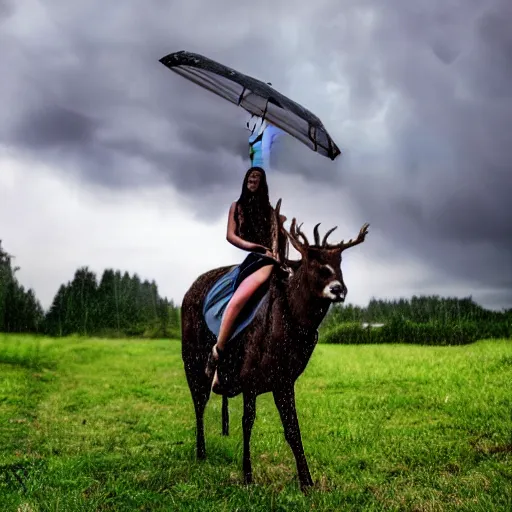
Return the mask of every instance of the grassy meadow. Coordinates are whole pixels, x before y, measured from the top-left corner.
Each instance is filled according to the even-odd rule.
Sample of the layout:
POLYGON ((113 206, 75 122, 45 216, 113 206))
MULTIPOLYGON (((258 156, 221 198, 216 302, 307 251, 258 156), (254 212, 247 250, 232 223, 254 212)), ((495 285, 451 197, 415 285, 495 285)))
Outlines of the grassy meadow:
POLYGON ((297 404, 305 449, 316 486, 306 497, 299 492, 294 459, 284 437, 271 395, 260 396, 252 439, 254 486, 242 485, 242 397, 230 400, 230 437, 221 437, 221 398, 213 394, 206 411, 207 461, 195 461, 195 422, 192 404, 182 366, 179 340, 109 340, 73 337, 57 339, 0 334, 0 511, 55 511, 174 510, 206 511, 335 510, 487 511, 511 510, 512 496, 512 341, 493 340, 453 348, 409 345, 319 345, 297 387, 297 404))

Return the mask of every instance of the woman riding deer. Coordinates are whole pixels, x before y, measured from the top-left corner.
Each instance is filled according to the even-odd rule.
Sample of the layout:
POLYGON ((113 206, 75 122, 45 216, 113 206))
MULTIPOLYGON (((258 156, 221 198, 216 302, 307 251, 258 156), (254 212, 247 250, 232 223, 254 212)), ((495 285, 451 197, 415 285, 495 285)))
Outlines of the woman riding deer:
POLYGON ((206 371, 209 376, 215 373, 211 390, 220 394, 222 384, 216 371, 217 364, 223 359, 226 342, 230 339, 236 319, 249 300, 262 285, 267 282, 275 265, 279 263, 272 251, 272 223, 273 209, 270 204, 265 171, 259 167, 251 167, 247 172, 244 179, 241 194, 238 200, 231 205, 228 216, 227 239, 230 243, 239 248, 250 252, 246 259, 217 286, 210 295, 205 304, 205 312, 215 306, 223 314, 216 343, 211 352, 206 371), (223 302, 219 308, 219 301, 223 302))

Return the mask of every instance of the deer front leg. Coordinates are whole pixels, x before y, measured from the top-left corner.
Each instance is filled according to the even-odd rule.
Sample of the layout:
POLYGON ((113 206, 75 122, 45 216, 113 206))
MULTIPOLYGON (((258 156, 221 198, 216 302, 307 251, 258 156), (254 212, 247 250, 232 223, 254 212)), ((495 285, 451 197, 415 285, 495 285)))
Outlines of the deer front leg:
POLYGON ((293 385, 284 389, 274 391, 273 394, 275 403, 279 412, 284 429, 285 438, 289 444, 295 457, 299 479, 301 490, 305 491, 307 487, 312 486, 313 482, 309 470, 303 447, 295 404, 294 386, 293 385))
POLYGON ((244 410, 242 422, 243 424, 243 435, 244 445, 243 462, 244 480, 245 484, 250 484, 253 482, 250 449, 250 438, 256 414, 256 396, 251 393, 243 393, 244 406, 244 410))

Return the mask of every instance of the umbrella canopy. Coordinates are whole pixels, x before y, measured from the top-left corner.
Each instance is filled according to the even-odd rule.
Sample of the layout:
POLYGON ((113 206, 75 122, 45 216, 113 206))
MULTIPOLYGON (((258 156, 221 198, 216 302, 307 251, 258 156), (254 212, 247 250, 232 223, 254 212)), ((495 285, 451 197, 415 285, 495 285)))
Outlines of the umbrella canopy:
POLYGON ((315 151, 334 160, 341 152, 330 136, 318 117, 302 106, 275 90, 272 86, 252 77, 243 74, 235 70, 201 55, 185 51, 177 51, 158 60, 169 69, 238 106, 278 127, 303 143, 315 151))

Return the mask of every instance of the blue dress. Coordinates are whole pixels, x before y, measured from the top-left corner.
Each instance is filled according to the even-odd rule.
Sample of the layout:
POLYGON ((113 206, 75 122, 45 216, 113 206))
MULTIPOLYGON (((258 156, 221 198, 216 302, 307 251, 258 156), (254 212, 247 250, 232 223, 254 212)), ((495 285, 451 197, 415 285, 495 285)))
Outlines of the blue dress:
MULTIPOLYGON (((215 282, 207 294, 203 304, 203 314, 209 329, 216 336, 218 336, 223 314, 226 307, 241 282, 247 277, 264 266, 271 264, 277 264, 275 260, 263 254, 251 252, 240 265, 236 266, 215 282)), ((243 330, 253 319, 260 305, 266 297, 268 290, 268 281, 257 290, 237 317, 230 339, 230 340, 243 330)))

